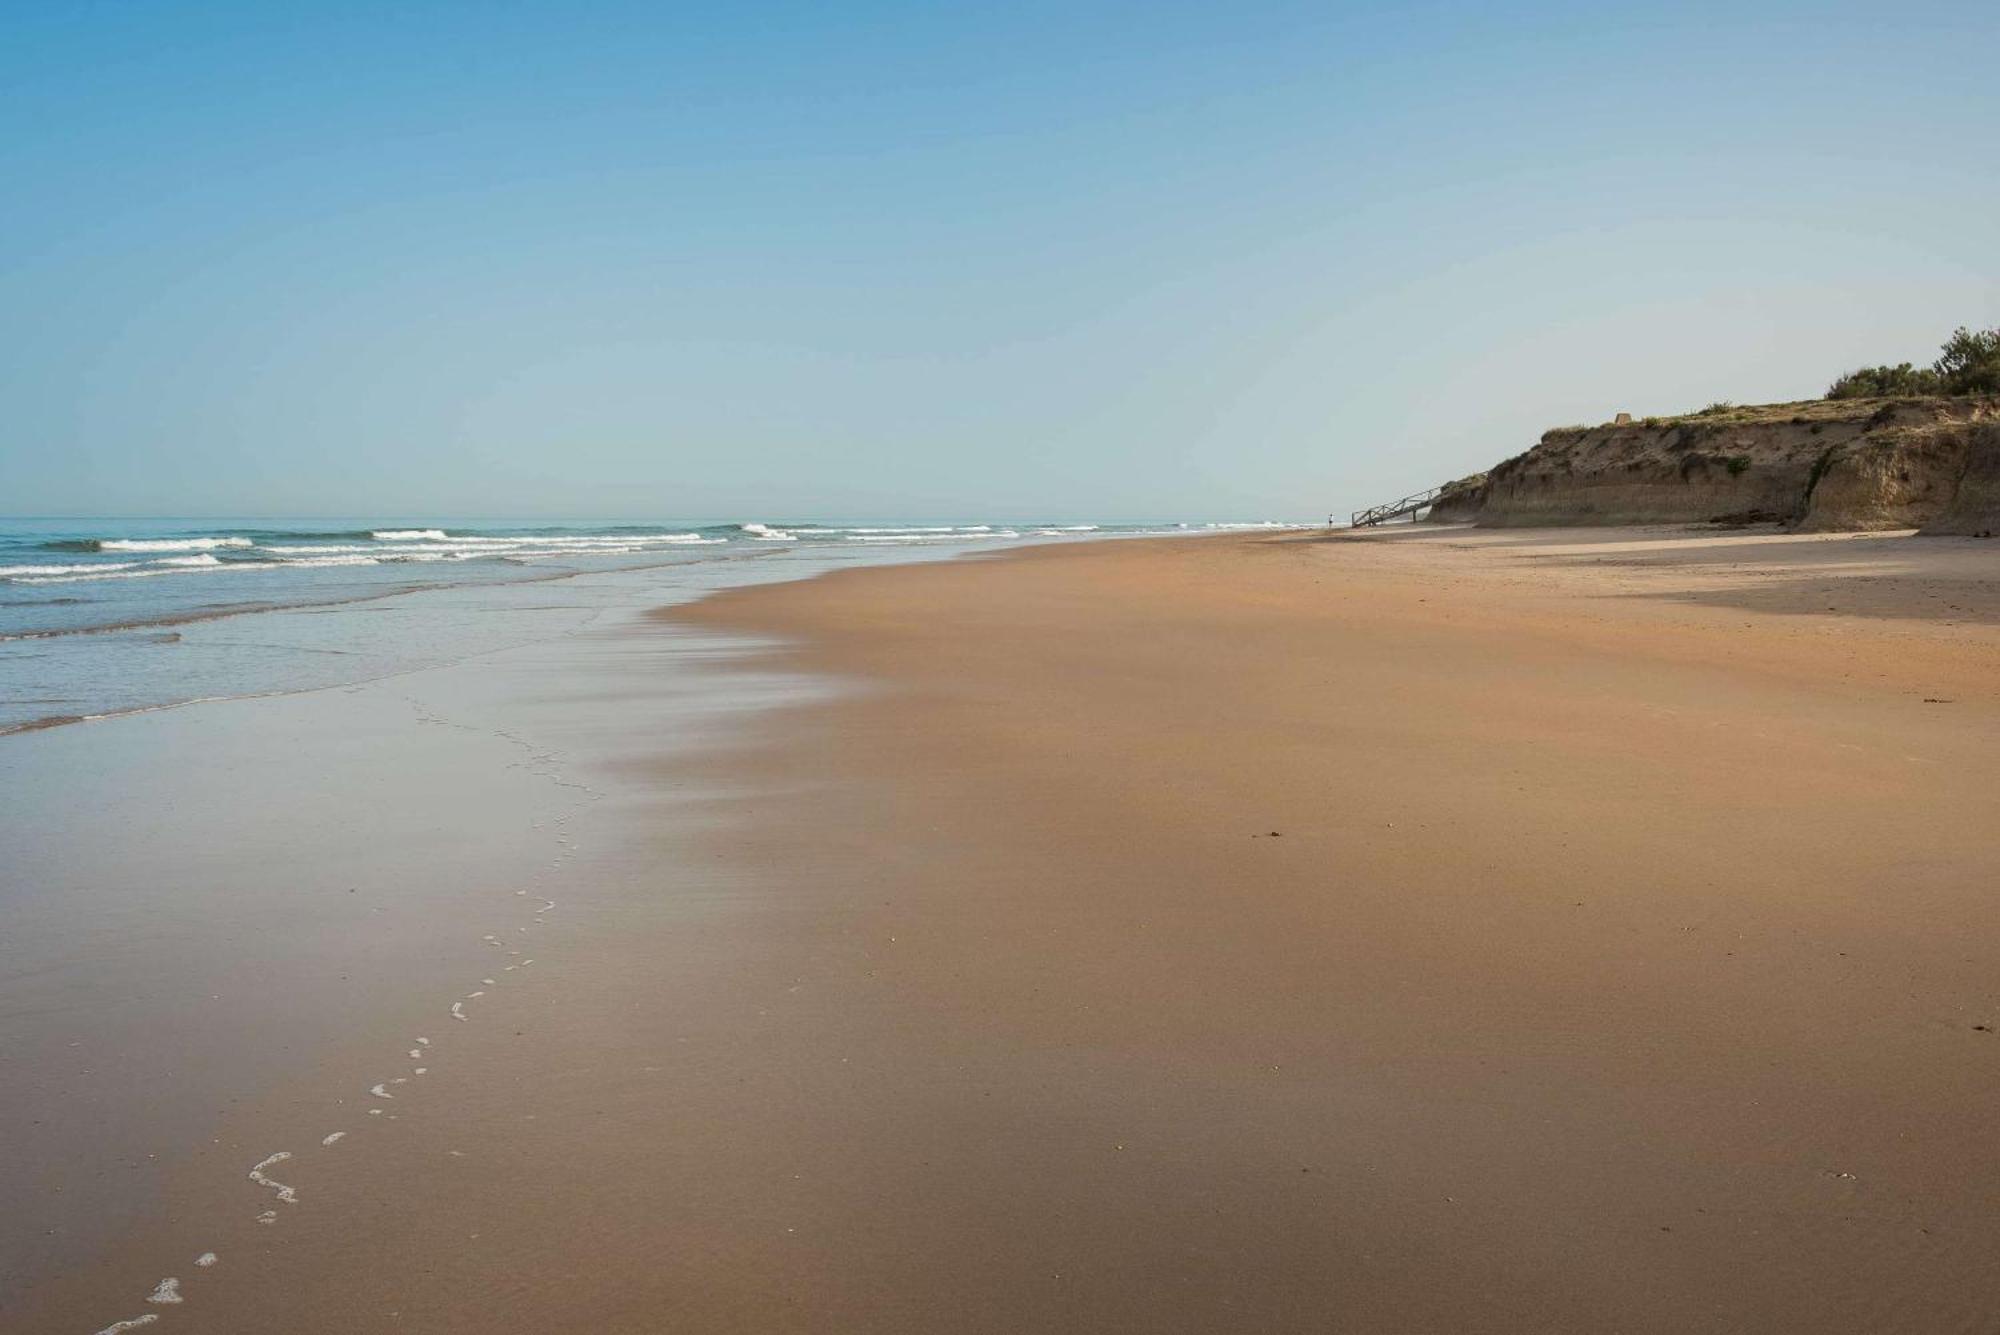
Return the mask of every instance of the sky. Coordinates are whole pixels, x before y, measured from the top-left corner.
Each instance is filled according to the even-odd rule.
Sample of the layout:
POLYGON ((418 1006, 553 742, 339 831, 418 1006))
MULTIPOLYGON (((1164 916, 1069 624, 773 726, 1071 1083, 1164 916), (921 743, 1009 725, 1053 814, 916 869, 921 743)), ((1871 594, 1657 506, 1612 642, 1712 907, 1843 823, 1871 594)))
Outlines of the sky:
POLYGON ((0 3, 0 514, 658 518, 1316 519, 1486 467, 1559 423, 1813 396, 1853 365, 1927 359, 1955 325, 2000 325, 2000 5, 1977 3, 1178 4, 1003 4, 202 4, 0 3))

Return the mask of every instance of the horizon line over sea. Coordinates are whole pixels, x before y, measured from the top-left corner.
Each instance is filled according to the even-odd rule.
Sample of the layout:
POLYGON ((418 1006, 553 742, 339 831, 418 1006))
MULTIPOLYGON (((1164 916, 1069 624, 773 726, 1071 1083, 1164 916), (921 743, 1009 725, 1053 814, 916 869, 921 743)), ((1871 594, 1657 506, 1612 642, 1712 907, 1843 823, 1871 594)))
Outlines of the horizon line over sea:
POLYGON ((560 521, 256 517, 0 519, 0 736, 196 701, 314 689, 432 666, 559 632, 566 624, 556 601, 533 592, 553 581, 640 571, 665 599, 729 584, 801 578, 841 565, 939 557, 1033 543, 1299 526, 1275 520, 1126 523, 979 521, 560 521))

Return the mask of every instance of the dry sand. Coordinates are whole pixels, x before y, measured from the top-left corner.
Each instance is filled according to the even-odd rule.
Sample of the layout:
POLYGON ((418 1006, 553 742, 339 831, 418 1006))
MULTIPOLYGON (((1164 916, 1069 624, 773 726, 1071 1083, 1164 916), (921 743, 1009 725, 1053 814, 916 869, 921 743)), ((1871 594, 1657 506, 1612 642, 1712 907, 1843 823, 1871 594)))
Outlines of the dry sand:
POLYGON ((799 791, 736 834, 727 855, 791 885, 805 924, 783 957, 809 999, 786 1002, 820 1058, 784 1079, 793 1097, 755 1123, 815 1167, 810 1260, 770 1258, 699 1314, 748 1329, 759 1309, 805 1311, 812 1329, 1822 1331, 1991 1329, 2000 1315, 2000 632, 2000 549, 1971 541, 1624 532, 1497 534, 1410 530, 1339 540, 1263 537, 1069 548, 735 593, 682 613, 707 625, 794 636, 800 663, 873 684, 870 694, 783 721, 751 765, 799 791))
MULTIPOLYGON (((670 614, 676 623, 784 639, 752 666, 833 674, 847 691, 782 710, 704 758, 632 762, 659 833, 586 860, 531 987, 497 990, 365 1153, 289 1163, 303 1202, 277 1229, 253 1224, 236 1160, 316 1126, 323 1102, 280 1090, 218 1132, 225 1172, 182 1171, 166 1216, 50 1297, 51 1331, 119 1303, 204 1331, 1988 1331, 2000 1311, 2000 548, 1970 540, 1405 531, 1349 539, 1283 535, 1077 545, 733 592, 670 614), (183 1315, 128 1296, 209 1245, 225 1257, 183 1315), (219 1245, 182 1221, 241 1216, 219 1245)), ((603 715, 645 688, 593 686, 603 715)))

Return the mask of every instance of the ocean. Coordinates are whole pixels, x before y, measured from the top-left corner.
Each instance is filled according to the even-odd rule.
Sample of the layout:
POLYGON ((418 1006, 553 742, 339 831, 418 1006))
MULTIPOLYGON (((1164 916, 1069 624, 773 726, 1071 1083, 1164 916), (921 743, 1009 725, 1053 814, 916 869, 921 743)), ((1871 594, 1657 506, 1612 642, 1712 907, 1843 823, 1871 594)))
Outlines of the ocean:
POLYGON ((668 593, 794 577, 845 564, 934 557, 1028 543, 1285 525, 1274 523, 1099 524, 671 522, 639 523, 236 519, 0 520, 0 735, 203 700, 316 689, 436 666, 582 626, 590 620, 589 602, 543 597, 548 584, 606 571, 652 571, 668 593))

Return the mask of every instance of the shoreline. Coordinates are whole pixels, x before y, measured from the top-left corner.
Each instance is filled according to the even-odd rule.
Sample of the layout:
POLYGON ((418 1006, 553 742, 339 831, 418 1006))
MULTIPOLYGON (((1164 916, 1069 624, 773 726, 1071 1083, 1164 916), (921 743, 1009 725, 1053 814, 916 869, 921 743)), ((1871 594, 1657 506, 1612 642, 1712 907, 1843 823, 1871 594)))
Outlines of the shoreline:
MULTIPOLYGON (((695 874, 665 833, 699 818, 629 777, 629 755, 711 745, 738 714, 816 690, 812 683, 718 668, 754 645, 646 624, 643 611, 702 590, 662 583, 651 570, 573 577, 533 639, 447 663, 326 688, 224 698, 7 738, 0 768, 17 797, 7 823, 7 936, 0 940, 0 1082, 16 1136, 4 1192, 18 1206, 0 1232, 0 1325, 31 1331, 97 1330, 116 1320, 282 1321, 298 1327, 297 1291, 338 1291, 373 1216, 399 1195, 420 1206, 427 1175, 476 1151, 479 1135, 429 1145, 436 1162, 410 1164, 410 1148, 507 1102, 521 1053, 481 1029, 509 1019, 520 1029, 588 980, 566 973, 573 943, 597 939, 625 896, 656 880, 695 874), (146 1302, 163 1278, 175 1278, 184 1304, 146 1302), (231 1317, 232 1301, 266 1308, 262 1318, 231 1317), (245 1177, 254 1167, 291 1194, 245 1177)), ((713 572, 713 580, 766 578, 762 562, 713 572)))
POLYGON ((408 528, 297 526, 297 521, 0 521, 0 736, 176 703, 320 688, 443 664, 551 632, 534 603, 569 601, 564 581, 621 575, 658 581, 665 589, 732 583, 746 575, 703 571, 699 567, 775 559, 778 579, 804 566, 864 563, 1090 534, 1113 537, 1154 528, 1121 524, 1060 527, 981 524, 863 526, 818 524, 702 523, 680 532, 591 523, 408 528), (151 535, 108 539, 108 530, 151 535))
MULTIPOLYGON (((1982 1268, 2000 1165, 1984 1131, 1994 999, 1992 743, 2000 713, 2000 579, 1976 544, 1596 530, 1563 534, 1427 531, 1086 542, 829 574, 713 594, 582 642, 567 638, 429 676, 416 694, 445 726, 399 723, 380 736, 389 761, 428 734, 445 769, 478 780, 461 801, 468 832, 518 809, 521 832, 467 854, 462 890, 381 936, 419 953, 465 936, 421 972, 456 977, 548 887, 532 986, 487 988, 464 1025, 431 1004, 423 1035, 453 1047, 408 1103, 368 1093, 419 1017, 391 1007, 222 1118, 219 1143, 165 1172, 165 1210, 22 1310, 27 1330, 88 1330, 146 1313, 216 1329, 693 1330, 1344 1329, 1923 1330, 2000 1311, 1982 1268), (523 793, 554 778, 604 792, 560 824, 490 787, 519 764, 523 793), (267 1206, 243 1170, 289 1146, 301 1207, 267 1206), (336 1098, 375 1135, 303 1154, 336 1098), (145 1291, 171 1273, 189 1305, 147 1306, 145 1291)), ((378 685, 230 707, 349 723, 378 685)), ((327 972, 330 944, 302 939, 299 958, 327 972)), ((332 980, 272 979, 323 1000, 332 980)), ((274 903, 271 930, 305 920, 274 903)))
MULTIPOLYGON (((605 945, 606 923, 628 912, 698 913, 722 878, 690 863, 679 832, 706 819, 723 794, 652 782, 645 768, 667 754, 719 745, 741 716, 815 694, 824 684, 737 664, 759 645, 655 624, 649 610, 744 582, 806 578, 827 566, 950 558, 953 546, 858 552, 773 549, 734 561, 572 572, 493 586, 421 591, 448 615, 512 614, 511 592, 536 587, 531 623, 497 647, 336 684, 188 701, 91 720, 101 727, 32 729, 0 741, 0 773, 19 795, 0 838, 13 873, 0 948, 0 1068, 9 1121, 23 1128, 1 1193, 21 1203, 0 1235, 0 1324, 32 1330, 94 1330, 115 1319, 300 1322, 290 1294, 338 1287, 374 1205, 339 1193, 421 1191, 438 1163, 357 1163, 387 1147, 359 1131, 395 1125, 409 1145, 421 1144, 402 1099, 417 1093, 444 1124, 519 1093, 493 1086, 520 1056, 480 1041, 437 998, 493 1008, 514 932, 605 945), (280 1150, 313 1210, 281 1213, 245 1171, 280 1150), (164 1276, 177 1278, 187 1306, 142 1303, 164 1276), (547 893, 562 901, 551 917, 515 913, 547 893), (419 1035, 472 1054, 439 1064, 419 1035), (191 1272, 192 1257, 212 1253, 218 1268, 191 1272)), ((580 989, 602 980, 571 975, 544 946, 532 973, 580 989)), ((429 1143, 447 1166, 472 1150, 429 1143)), ((536 1062, 560 1061, 547 1046, 532 1046, 536 1062)))

